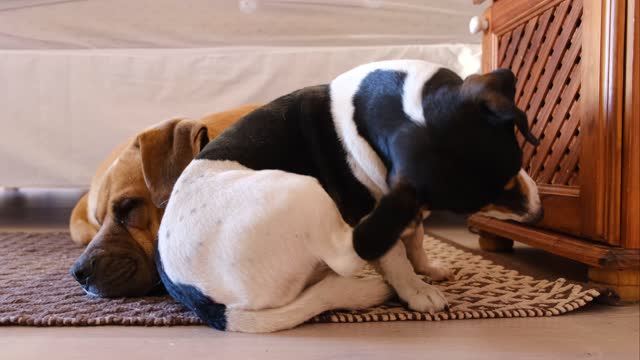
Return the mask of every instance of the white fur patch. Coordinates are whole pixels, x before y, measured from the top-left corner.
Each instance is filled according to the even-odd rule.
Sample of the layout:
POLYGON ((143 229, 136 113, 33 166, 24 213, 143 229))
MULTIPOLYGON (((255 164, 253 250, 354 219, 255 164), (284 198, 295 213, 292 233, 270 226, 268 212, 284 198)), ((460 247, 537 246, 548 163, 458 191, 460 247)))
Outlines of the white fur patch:
POLYGON ((407 251, 402 241, 398 241, 378 262, 378 266, 382 271, 384 278, 396 291, 399 297, 406 302, 411 309, 418 311, 438 312, 446 307, 448 303, 443 293, 436 287, 426 283, 416 274, 413 266, 407 257, 407 251))
POLYGON ((100 227, 100 225, 98 221, 96 216, 97 204, 97 199, 94 198, 96 197, 89 196, 87 202, 88 206, 87 207, 87 218, 91 224, 95 225, 96 227, 100 227))
POLYGON ((251 311, 244 311, 235 309, 227 311, 227 330, 232 331, 252 332, 256 333, 277 331, 291 328, 300 324, 323 311, 335 309, 362 309, 378 305, 388 299, 393 293, 392 289, 381 279, 361 279, 340 277, 333 274, 327 276, 315 284, 306 289, 300 296, 290 303, 280 308, 251 311))
POLYGON ((99 297, 101 296, 88 290, 83 287, 82 286, 82 290, 88 295, 94 297, 99 297))
MULTIPOLYGON (((95 189, 93 194, 90 189, 87 201, 87 218, 91 224, 95 225, 96 227, 100 227, 97 217, 97 207, 98 195, 95 189)), ((102 177, 102 182, 104 179, 112 170, 119 162, 119 157, 116 157, 103 174, 102 177)))
POLYGON ((422 90, 424 83, 441 67, 435 64, 418 60, 393 60, 371 63, 362 65, 342 74, 332 81, 330 85, 332 117, 339 137, 347 152, 347 161, 355 177, 372 192, 376 200, 389 191, 386 181, 387 170, 382 161, 366 140, 359 135, 353 117, 355 111, 353 101, 354 96, 357 92, 363 79, 370 73, 376 70, 392 70, 406 73, 402 103, 404 112, 410 119, 418 124, 425 124, 422 103, 422 90))
POLYGON ((527 173, 524 169, 520 169, 519 176, 523 179, 526 184, 528 188, 528 213, 533 214, 537 213, 541 207, 541 200, 539 195, 538 188, 536 183, 527 173))
POLYGON ((528 191, 527 206, 527 210, 525 214, 510 213, 493 210, 482 212, 483 215, 500 220, 511 220, 524 223, 528 222, 531 218, 536 216, 541 209, 541 201, 536 183, 526 172, 524 169, 521 169, 517 176, 523 180, 528 191))
POLYGON ((276 170, 255 171, 232 161, 195 160, 190 163, 177 181, 165 211, 158 235, 158 248, 166 274, 175 283, 195 286, 208 296, 232 309, 254 310, 281 307, 296 299, 308 285, 308 281, 315 278, 328 267, 339 274, 347 276, 361 269, 366 263, 354 251, 352 241, 352 230, 343 220, 336 205, 315 178, 276 170))

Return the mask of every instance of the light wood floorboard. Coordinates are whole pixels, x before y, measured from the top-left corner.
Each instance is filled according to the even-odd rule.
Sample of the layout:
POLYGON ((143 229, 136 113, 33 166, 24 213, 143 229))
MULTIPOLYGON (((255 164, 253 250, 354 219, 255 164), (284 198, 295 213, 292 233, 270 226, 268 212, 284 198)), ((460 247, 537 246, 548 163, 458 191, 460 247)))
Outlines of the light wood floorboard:
MULTIPOLYGON (((315 324, 276 334, 259 335, 224 333, 201 327, 144 328, 138 327, 39 328, 29 327, 0 327, 0 359, 45 359, 49 360, 92 359, 335 359, 517 359, 640 359, 640 307, 637 303, 618 307, 595 305, 565 316, 527 319, 494 319, 432 322, 410 322, 351 324, 315 324)), ((74 202, 82 191, 70 190, 52 192, 21 190, 0 193, 0 231, 40 231, 63 230, 74 202)), ((523 245, 517 245, 514 253, 499 255, 500 259, 525 268, 533 268, 548 277, 562 277, 580 281, 585 279, 586 268, 580 264, 557 257, 523 245)), ((455 241, 461 245, 477 250, 477 236, 468 232, 460 218, 445 214, 438 214, 428 221, 428 229, 435 234, 455 241)))

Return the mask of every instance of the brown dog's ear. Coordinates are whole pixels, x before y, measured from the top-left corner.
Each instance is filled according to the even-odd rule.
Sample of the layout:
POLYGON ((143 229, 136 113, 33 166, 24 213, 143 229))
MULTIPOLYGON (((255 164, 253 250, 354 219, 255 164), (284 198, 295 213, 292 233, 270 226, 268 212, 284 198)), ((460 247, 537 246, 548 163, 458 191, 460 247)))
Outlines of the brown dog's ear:
POLYGON ((476 103, 481 103, 496 116, 499 121, 513 121, 518 130, 522 133, 526 140, 536 147, 539 143, 538 139, 530 131, 526 114, 515 106, 515 89, 516 79, 514 75, 510 70, 504 69, 500 69, 484 75, 470 75, 464 82, 461 88, 462 94, 476 103))
POLYGON ((209 139, 206 126, 200 122, 196 121, 180 119, 174 119, 146 131, 139 135, 136 141, 140 150, 143 174, 145 182, 151 194, 151 198, 156 207, 161 208, 165 207, 175 182, 185 168, 207 143, 209 139))

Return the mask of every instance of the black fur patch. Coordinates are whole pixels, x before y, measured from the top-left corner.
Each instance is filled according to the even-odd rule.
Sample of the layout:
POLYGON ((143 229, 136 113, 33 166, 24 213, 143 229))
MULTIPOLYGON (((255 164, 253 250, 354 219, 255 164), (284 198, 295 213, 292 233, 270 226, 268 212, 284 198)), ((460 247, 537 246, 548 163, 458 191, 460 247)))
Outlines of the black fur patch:
POLYGON ((475 212, 498 198, 508 180, 518 172, 521 166, 522 154, 515 137, 513 120, 505 121, 502 114, 494 114, 483 104, 465 97, 460 90, 462 79, 450 71, 442 69, 426 82, 422 90, 425 125, 419 125, 410 120, 402 111, 402 94, 405 73, 396 71, 386 70, 375 71, 366 76, 354 98, 355 112, 354 116, 359 132, 372 146, 389 169, 389 178, 403 178, 416 190, 420 204, 432 210, 450 210, 462 213, 475 212))
POLYGON ((356 252, 361 258, 369 261, 378 259, 386 253, 398 240, 403 231, 414 219, 420 208, 417 199, 415 190, 407 184, 399 184, 391 190, 391 192, 383 197, 371 214, 355 227, 353 234, 353 245, 356 252))
POLYGON ((210 140, 208 135, 208 131, 205 127, 201 132, 199 136, 200 136, 199 141, 199 151, 200 151, 207 145, 210 140))
POLYGON ((444 68, 440 68, 423 86, 422 95, 423 101, 427 99, 427 102, 422 104, 424 107, 429 106, 428 100, 428 96, 432 94, 440 89, 444 87, 455 88, 459 87, 463 82, 459 75, 452 71, 444 68))
POLYGON ((370 144, 383 161, 388 170, 392 166, 389 145, 389 134, 393 133, 403 124, 410 124, 412 120, 403 112, 403 90, 406 74, 398 71, 384 70, 376 70, 367 75, 362 81, 354 97, 354 119, 359 134, 370 144))
POLYGON ((225 331, 227 326, 226 306, 216 302, 209 297, 203 294, 200 290, 195 287, 190 285, 176 284, 171 281, 165 272, 163 266, 158 250, 156 248, 155 255, 155 260, 160 278, 165 288, 171 296, 192 311, 209 326, 218 330, 225 331))
POLYGON ((336 203, 343 218, 352 226, 373 209, 375 200, 366 187, 356 179, 346 161, 346 154, 335 130, 330 110, 329 85, 320 85, 299 90, 279 98, 247 115, 209 143, 195 159, 224 160, 234 160, 254 170, 276 169, 315 177, 336 203))

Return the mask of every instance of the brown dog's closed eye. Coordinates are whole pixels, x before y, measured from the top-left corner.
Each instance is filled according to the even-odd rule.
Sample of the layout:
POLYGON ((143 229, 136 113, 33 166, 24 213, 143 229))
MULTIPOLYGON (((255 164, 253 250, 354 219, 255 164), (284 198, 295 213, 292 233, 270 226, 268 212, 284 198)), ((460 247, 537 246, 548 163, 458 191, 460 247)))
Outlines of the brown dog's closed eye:
POLYGON ((133 210, 142 206, 145 201, 141 198, 124 198, 113 203, 112 209, 114 218, 117 223, 124 226, 128 224, 131 213, 132 214, 133 210))

